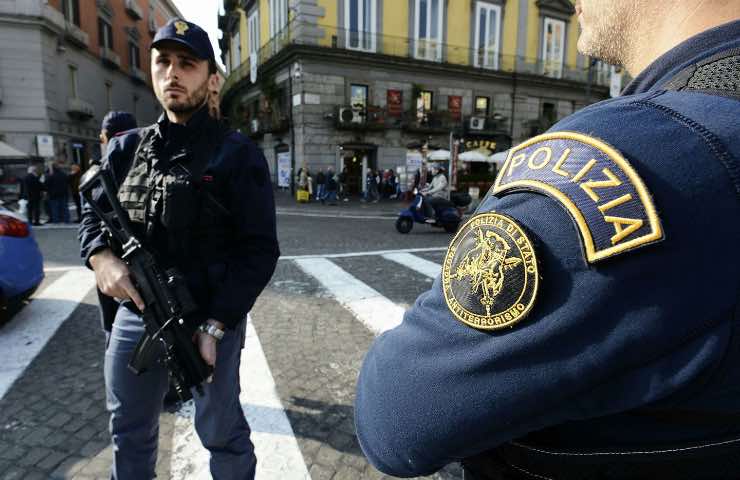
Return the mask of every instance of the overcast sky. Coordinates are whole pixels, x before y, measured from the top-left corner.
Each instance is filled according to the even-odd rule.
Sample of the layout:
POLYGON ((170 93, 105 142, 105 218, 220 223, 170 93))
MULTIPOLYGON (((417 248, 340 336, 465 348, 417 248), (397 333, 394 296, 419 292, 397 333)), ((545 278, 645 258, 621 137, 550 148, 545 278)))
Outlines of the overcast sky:
POLYGON ((220 36, 220 32, 218 29, 218 14, 222 9, 222 0, 173 0, 176 6, 184 16, 186 20, 190 21, 199 25, 208 33, 216 56, 217 61, 222 68, 224 67, 220 57, 220 49, 218 43, 220 36))

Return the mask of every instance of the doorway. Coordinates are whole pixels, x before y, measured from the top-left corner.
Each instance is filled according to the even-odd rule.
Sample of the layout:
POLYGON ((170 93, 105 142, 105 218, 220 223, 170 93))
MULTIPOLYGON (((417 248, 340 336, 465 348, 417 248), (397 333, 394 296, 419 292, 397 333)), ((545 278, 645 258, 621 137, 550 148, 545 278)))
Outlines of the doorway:
POLYGON ((352 196, 360 195, 364 192, 365 186, 365 175, 368 168, 375 170, 377 169, 377 147, 373 145, 361 145, 353 144, 351 145, 344 145, 339 147, 340 159, 340 163, 339 167, 340 171, 346 168, 345 190, 347 195, 352 196))

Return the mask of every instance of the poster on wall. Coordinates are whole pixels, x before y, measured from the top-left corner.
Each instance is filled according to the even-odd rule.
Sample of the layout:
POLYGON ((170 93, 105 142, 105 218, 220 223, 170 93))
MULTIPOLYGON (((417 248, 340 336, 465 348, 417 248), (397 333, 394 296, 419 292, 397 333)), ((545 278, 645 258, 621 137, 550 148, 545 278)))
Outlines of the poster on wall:
POLYGON ((387 90, 387 111, 389 116, 400 117, 402 113, 402 97, 403 99, 402 91, 398 90, 387 90))
POLYGON ((406 160, 406 169, 408 181, 407 182, 409 189, 413 188, 414 179, 416 171, 421 169, 422 163, 422 156, 420 152, 413 150, 407 151, 406 160))
POLYGON ((462 96, 456 96, 452 95, 448 97, 448 111, 450 112, 452 119, 458 121, 461 119, 462 105, 462 96))
POLYGON ((289 150, 288 152, 283 152, 277 153, 278 175, 278 187, 284 187, 286 188, 290 186, 291 174, 291 165, 290 167, 291 156, 289 150))

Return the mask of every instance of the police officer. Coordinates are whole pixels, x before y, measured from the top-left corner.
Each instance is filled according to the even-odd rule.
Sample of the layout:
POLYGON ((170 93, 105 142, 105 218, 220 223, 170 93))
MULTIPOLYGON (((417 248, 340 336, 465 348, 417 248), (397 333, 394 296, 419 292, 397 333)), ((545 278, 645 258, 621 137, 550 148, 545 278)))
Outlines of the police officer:
MULTIPOLYGON (((266 162, 260 150, 249 140, 208 116, 208 92, 217 80, 214 54, 207 34, 195 24, 175 18, 158 31, 151 46, 151 70, 155 93, 165 112, 155 124, 111 139, 104 168, 110 168, 120 185, 118 197, 138 233, 165 268, 173 266, 183 272, 198 307, 197 315, 186 319, 196 333, 194 339, 204 360, 215 368, 212 382, 205 385, 203 396, 195 393, 195 428, 204 446, 210 451, 210 468, 213 479, 254 479, 256 460, 249 429, 239 402, 239 373, 240 351, 245 339, 246 315, 271 276, 279 254, 275 224, 274 202, 266 162)), ((159 364, 138 377, 126 369, 133 350, 145 330, 139 311, 144 307, 126 266, 109 246, 94 215, 87 206, 80 231, 82 257, 95 272, 97 283, 104 294, 124 300, 117 311, 105 357, 105 379, 114 455, 112 473, 114 479, 145 479, 154 477, 157 452, 158 419, 168 384, 167 371, 159 364)))
POLYGON ((619 97, 590 106, 559 122, 548 132, 510 150, 507 161, 478 210, 453 238, 434 287, 418 299, 399 327, 378 337, 364 360, 357 386, 355 420, 359 441, 370 462, 385 473, 405 477, 430 474, 450 463, 462 460, 468 479, 730 479, 740 475, 740 204, 740 0, 664 0, 580 0, 576 7, 582 30, 578 47, 583 53, 624 65, 635 79, 619 97))

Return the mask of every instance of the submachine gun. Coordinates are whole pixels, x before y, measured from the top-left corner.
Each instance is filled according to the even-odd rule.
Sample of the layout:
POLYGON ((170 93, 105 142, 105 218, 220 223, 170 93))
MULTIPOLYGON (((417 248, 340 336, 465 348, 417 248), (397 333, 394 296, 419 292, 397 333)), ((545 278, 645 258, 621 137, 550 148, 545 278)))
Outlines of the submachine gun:
POLYGON ((192 398, 191 387, 195 387, 202 394, 202 384, 212 373, 212 368, 204 362, 192 338, 193 332, 187 325, 185 318, 197 309, 182 274, 175 268, 163 269, 158 263, 154 255, 144 247, 134 234, 127 212, 122 209, 117 197, 117 190, 110 170, 94 166, 85 176, 79 191, 101 220, 110 236, 120 247, 122 260, 128 265, 134 285, 146 304, 142 315, 146 331, 132 355, 128 368, 139 376, 158 358, 168 370, 171 389, 175 391, 180 401, 184 402, 192 398), (93 200, 93 193, 99 186, 102 190, 98 201, 93 200))

